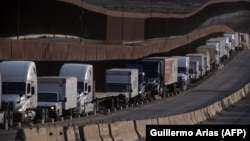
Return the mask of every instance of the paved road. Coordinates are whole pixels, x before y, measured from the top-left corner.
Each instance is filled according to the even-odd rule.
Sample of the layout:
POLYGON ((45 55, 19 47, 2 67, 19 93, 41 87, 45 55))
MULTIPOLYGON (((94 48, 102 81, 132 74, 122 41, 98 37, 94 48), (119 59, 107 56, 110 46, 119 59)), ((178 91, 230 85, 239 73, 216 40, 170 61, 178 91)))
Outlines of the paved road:
POLYGON ((241 125, 242 124, 246 125, 250 125, 250 95, 247 95, 246 97, 239 102, 233 106, 223 111, 219 114, 215 116, 215 117, 204 122, 201 124, 206 124, 219 125, 224 124, 222 125, 229 124, 237 124, 241 125))

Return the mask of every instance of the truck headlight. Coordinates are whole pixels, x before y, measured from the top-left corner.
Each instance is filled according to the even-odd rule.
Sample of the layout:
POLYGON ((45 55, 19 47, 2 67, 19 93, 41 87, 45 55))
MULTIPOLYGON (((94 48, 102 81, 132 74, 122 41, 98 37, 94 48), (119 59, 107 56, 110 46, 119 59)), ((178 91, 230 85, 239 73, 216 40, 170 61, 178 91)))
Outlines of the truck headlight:
POLYGON ((18 112, 22 112, 24 110, 22 108, 18 108, 17 110, 18 112))
POLYGON ((54 107, 50 107, 51 110, 54 110, 56 108, 54 107))

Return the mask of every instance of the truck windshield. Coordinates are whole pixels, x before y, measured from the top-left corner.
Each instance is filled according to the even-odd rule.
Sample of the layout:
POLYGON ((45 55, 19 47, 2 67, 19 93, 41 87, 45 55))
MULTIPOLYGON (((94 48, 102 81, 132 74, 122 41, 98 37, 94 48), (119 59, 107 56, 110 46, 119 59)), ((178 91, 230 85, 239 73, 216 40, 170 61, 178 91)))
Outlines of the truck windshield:
POLYGON ((186 73, 185 72, 187 71, 185 67, 178 67, 178 72, 186 73))
POLYGON ((38 102, 58 102, 58 100, 57 93, 38 93, 38 102))
POLYGON ((26 90, 26 83, 24 82, 3 82, 2 85, 2 93, 5 94, 24 94, 26 90))
POLYGON ((107 89, 108 92, 127 92, 128 90, 128 89, 127 85, 123 84, 108 84, 107 89))
POLYGON ((141 73, 139 73, 139 84, 140 84, 146 81, 145 75, 141 73))
POLYGON ((78 82, 77 84, 77 88, 79 95, 82 91, 83 93, 84 87, 83 83, 84 84, 83 82, 82 82, 78 82))
POLYGON ((158 77, 158 62, 154 62, 147 61, 143 62, 142 63, 143 67, 143 71, 146 73, 148 78, 153 78, 158 77))

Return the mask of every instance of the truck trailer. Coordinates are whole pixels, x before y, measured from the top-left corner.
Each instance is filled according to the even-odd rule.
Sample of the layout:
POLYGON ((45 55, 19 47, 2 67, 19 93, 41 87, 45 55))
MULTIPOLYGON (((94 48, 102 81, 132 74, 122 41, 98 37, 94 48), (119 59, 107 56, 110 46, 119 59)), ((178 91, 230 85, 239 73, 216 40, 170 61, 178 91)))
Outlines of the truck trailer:
POLYGON ((216 67, 216 50, 214 46, 206 45, 202 45, 198 47, 197 47, 195 52, 198 53, 204 53, 202 54, 207 55, 209 56, 207 60, 210 66, 210 70, 215 69, 216 67))

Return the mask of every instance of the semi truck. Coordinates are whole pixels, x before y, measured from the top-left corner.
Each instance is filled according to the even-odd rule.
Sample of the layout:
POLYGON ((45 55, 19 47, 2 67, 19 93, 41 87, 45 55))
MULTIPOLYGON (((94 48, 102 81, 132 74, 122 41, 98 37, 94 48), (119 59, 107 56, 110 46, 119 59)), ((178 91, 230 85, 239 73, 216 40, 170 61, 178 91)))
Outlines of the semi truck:
POLYGON ((230 57, 230 48, 228 44, 229 42, 229 38, 225 37, 216 37, 216 39, 218 39, 220 41, 221 45, 221 47, 224 51, 224 58, 222 59, 226 59, 230 57))
POLYGON ((77 78, 75 77, 54 76, 41 76, 39 77, 38 78, 38 104, 37 111, 43 111, 41 112, 37 112, 38 114, 43 116, 45 114, 47 116, 44 118, 52 118, 56 119, 59 117, 73 116, 73 111, 77 106, 77 78), (43 112, 44 110, 46 112, 44 113, 43 112))
POLYGON ((143 72, 145 72, 147 77, 147 90, 150 91, 151 96, 156 95, 164 95, 172 93, 177 93, 178 91, 177 87, 176 86, 178 79, 177 80, 178 70, 178 59, 175 57, 167 57, 161 56, 163 57, 149 57, 143 58, 141 61, 142 66, 143 64, 143 72))
POLYGON ((189 73, 190 63, 190 58, 185 56, 174 56, 177 57, 178 61, 178 77, 177 88, 178 88, 184 91, 185 90, 189 88, 190 84, 190 77, 189 73))
POLYGON ((138 79, 139 73, 138 69, 120 68, 112 68, 105 71, 105 78, 106 92, 115 92, 119 93, 119 97, 120 103, 127 104, 130 102, 135 102, 137 99, 139 94, 138 93, 138 79))
POLYGON ((236 48, 239 44, 237 33, 233 32, 227 32, 223 34, 223 37, 225 37, 229 38, 229 43, 230 41, 231 47, 230 54, 233 54, 236 50, 236 48))
POLYGON ((245 32, 241 32, 240 35, 240 42, 242 49, 245 49, 249 47, 249 34, 245 32))
POLYGON ((210 57, 211 57, 209 50, 202 48, 198 48, 200 47, 196 48, 196 53, 199 53, 204 54, 205 58, 204 57, 205 68, 205 72, 207 76, 210 72, 211 70, 210 59, 211 61, 210 57))
POLYGON ((215 47, 207 45, 202 45, 198 47, 197 47, 195 52, 198 53, 203 53, 205 56, 205 54, 209 56, 207 60, 208 61, 210 66, 210 70, 215 69, 216 67, 216 51, 215 47))
POLYGON ((206 71, 205 70, 205 55, 201 53, 189 53, 185 55, 189 57, 190 57, 190 61, 192 62, 197 61, 199 62, 199 68, 200 76, 201 78, 205 76, 206 71))
POLYGON ((36 64, 32 61, 13 60, 11 61, 2 61, 0 64, 0 70, 2 78, 2 96, 1 103, 2 101, 1 107, 7 114, 9 124, 13 124, 13 122, 20 122, 31 121, 35 119, 36 115, 35 109, 37 108, 37 87, 38 89, 37 80, 37 75, 36 64))
POLYGON ((92 113, 90 112, 95 112, 95 104, 93 100, 94 100, 94 82, 93 65, 89 64, 75 63, 66 63, 62 65, 60 69, 59 76, 68 76, 68 77, 72 76, 77 78, 77 89, 78 93, 77 98, 77 108, 74 109, 74 114, 78 114, 82 115, 92 113))

